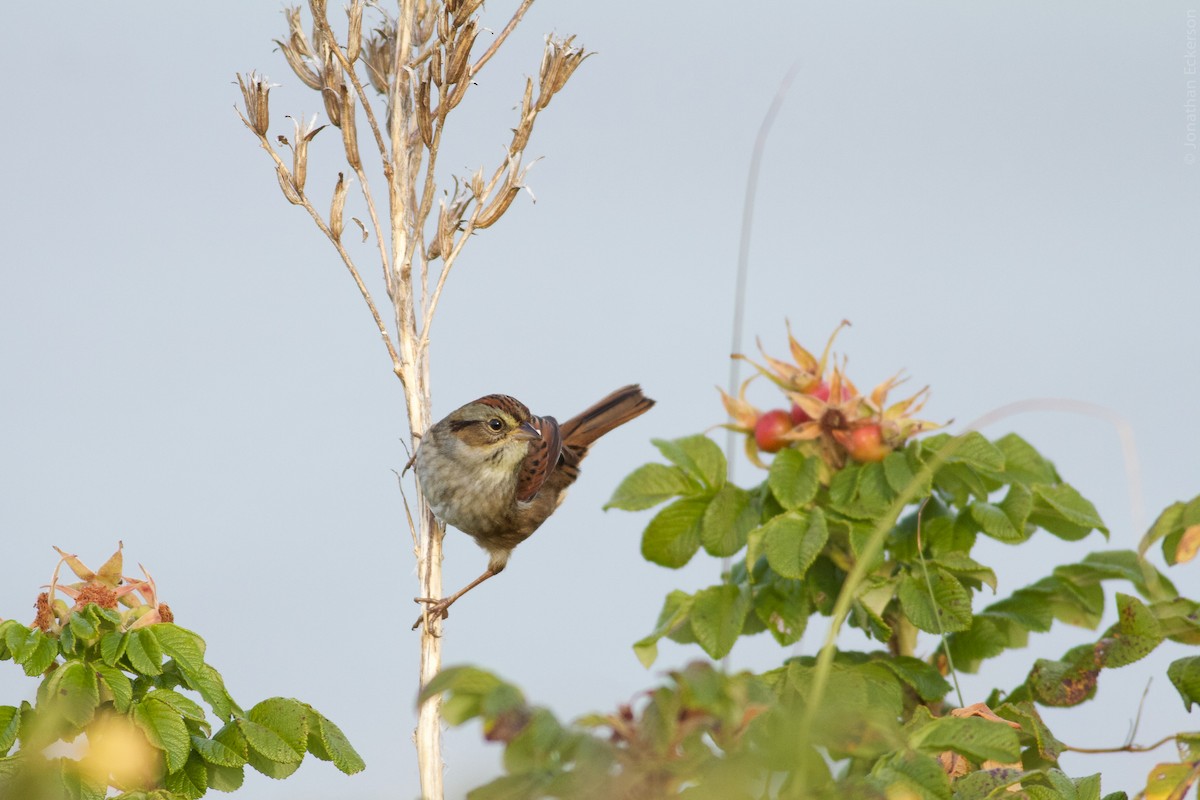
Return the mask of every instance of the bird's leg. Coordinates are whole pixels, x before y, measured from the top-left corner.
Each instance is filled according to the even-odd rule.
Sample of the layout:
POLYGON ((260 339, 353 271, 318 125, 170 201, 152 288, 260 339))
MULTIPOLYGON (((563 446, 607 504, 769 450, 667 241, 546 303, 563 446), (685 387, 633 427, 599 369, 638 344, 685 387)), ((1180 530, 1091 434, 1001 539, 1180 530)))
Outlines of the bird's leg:
POLYGON ((462 596, 489 578, 497 574, 500 570, 489 567, 484 573, 460 590, 447 598, 441 599, 419 597, 413 598, 415 602, 427 604, 421 615, 411 628, 416 631, 427 618, 448 618, 448 608, 462 596))

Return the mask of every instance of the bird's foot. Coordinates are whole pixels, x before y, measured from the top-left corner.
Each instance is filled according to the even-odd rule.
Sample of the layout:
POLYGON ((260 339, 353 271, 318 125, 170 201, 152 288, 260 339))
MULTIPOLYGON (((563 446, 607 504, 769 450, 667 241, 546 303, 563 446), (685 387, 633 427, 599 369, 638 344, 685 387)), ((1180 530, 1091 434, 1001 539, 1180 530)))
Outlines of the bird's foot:
POLYGON ((428 620, 440 619, 445 620, 448 616, 448 609, 454 599, 438 599, 432 598, 418 597, 413 600, 418 603, 425 603, 426 607, 421 615, 412 626, 412 630, 416 630, 424 623, 428 620))

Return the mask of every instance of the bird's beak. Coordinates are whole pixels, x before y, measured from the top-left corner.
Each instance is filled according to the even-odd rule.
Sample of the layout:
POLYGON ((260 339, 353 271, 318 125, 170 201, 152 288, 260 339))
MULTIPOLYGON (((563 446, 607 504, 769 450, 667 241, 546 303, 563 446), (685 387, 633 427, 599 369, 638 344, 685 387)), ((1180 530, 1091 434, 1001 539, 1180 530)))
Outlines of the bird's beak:
POLYGON ((541 439, 541 433, 530 423, 527 422, 520 425, 513 434, 513 438, 518 441, 535 441, 541 439))

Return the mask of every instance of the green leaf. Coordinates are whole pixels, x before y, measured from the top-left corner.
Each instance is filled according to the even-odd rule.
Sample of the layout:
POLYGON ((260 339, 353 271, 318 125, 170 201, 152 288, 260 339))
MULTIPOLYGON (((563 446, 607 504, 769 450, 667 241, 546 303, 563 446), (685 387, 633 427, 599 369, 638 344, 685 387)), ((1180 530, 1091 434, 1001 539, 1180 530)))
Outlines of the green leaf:
POLYGON ((1095 663, 1093 645, 1083 645, 1069 651, 1062 660, 1054 661, 1043 659, 1036 660, 1026 682, 1037 701, 1044 705, 1056 707, 1074 706, 1091 699, 1094 695, 1100 666, 1095 663))
POLYGON ((430 697, 446 692, 452 692, 452 697, 443 704, 442 716, 449 725, 459 725, 480 714, 482 698, 504 682, 492 673, 473 667, 461 666, 444 668, 423 688, 419 696, 418 703, 422 703, 430 697))
POLYGON ((678 467, 654 463, 649 463, 638 468, 623 479, 608 502, 604 505, 604 509, 615 508, 632 511, 648 509, 676 496, 683 496, 691 494, 698 490, 700 484, 689 479, 686 473, 678 467))
POLYGON ((51 706, 54 714, 59 716, 76 729, 81 729, 91 721, 100 700, 96 672, 87 664, 78 660, 70 660, 57 668, 51 678, 51 706))
POLYGON ((244 782, 244 767, 230 767, 208 763, 206 767, 208 784, 209 788, 222 792, 228 793, 236 791, 241 788, 244 782))
MULTIPOLYGON (((916 474, 910 464, 907 452, 892 452, 885 457, 882 463, 886 480, 893 491, 898 494, 905 491, 916 478, 916 474)), ((918 496, 928 493, 926 492, 918 492, 918 496)))
POLYGON ((268 761, 280 764, 297 764, 302 760, 303 751, 298 752, 290 743, 272 729, 252 720, 243 718, 238 720, 236 724, 249 746, 248 760, 254 765, 253 755, 257 754, 268 761))
POLYGON ((224 721, 228 721, 236 711, 241 712, 226 690, 220 673, 210 665, 205 664, 200 671, 192 671, 181 668, 181 672, 185 680, 187 687, 199 693, 212 709, 215 716, 224 721))
POLYGON ((948 716, 935 719, 914 732, 911 739, 913 746, 936 753, 952 750, 976 762, 991 760, 1003 763, 1012 763, 1020 760, 1020 744, 1016 730, 1003 722, 998 722, 976 716, 966 717, 955 717, 948 716))
POLYGON ((214 739, 209 739, 202 736, 193 734, 191 740, 193 749, 207 763, 219 766, 232 767, 242 767, 246 762, 245 754, 239 752, 225 743, 214 739))
POLYGON ((162 673, 163 652, 153 633, 147 627, 130 632, 125 654, 134 670, 144 675, 156 676, 162 673))
POLYGON ((58 643, 39 629, 26 629, 22 626, 19 630, 15 628, 10 630, 17 631, 9 641, 9 646, 12 652, 14 661, 23 666, 26 675, 33 677, 43 674, 55 660, 58 655, 58 643), (21 635, 21 631, 27 632, 17 644, 13 647, 13 639, 21 635))
POLYGON ((696 593, 690 615, 692 631, 697 641, 711 658, 719 659, 728 654, 743 628, 750 605, 748 594, 737 586, 722 584, 704 589, 696 593))
POLYGON ((130 636, 128 633, 122 633, 115 631, 110 631, 101 638, 101 656, 105 664, 115 667, 117 663, 125 654, 130 636))
POLYGON ((0 706, 0 756, 6 755, 17 739, 21 721, 21 709, 11 706, 0 706))
MULTIPOLYGON (((978 523, 981 530, 997 541, 1003 542, 1007 545, 1017 545, 1030 537, 1031 531, 1027 531, 1024 525, 1014 525, 1012 519, 999 506, 988 503, 972 503, 968 508, 971 512, 971 518, 978 523)), ((1027 490, 1017 485, 1008 491, 1010 495, 1017 489, 1027 492, 1027 490)))
POLYGON ((171 623, 159 623, 145 629, 152 634, 164 653, 174 659, 185 671, 198 672, 203 669, 205 646, 203 639, 196 633, 171 623))
POLYGON ((941 567, 958 578, 977 582, 988 586, 995 592, 997 588, 997 579, 993 570, 973 560, 964 551, 949 551, 935 559, 928 561, 927 563, 941 567))
POLYGON ((365 763, 338 726, 308 705, 304 704, 308 717, 307 727, 308 731, 308 749, 316 758, 333 763, 338 770, 348 775, 357 773, 365 769, 365 763))
POLYGON ((167 790, 187 800, 196 800, 206 794, 208 787, 208 774, 205 763, 197 754, 191 753, 183 769, 167 775, 164 783, 167 790))
POLYGON ((711 490, 717 490, 725 483, 727 468, 725 457, 718 445, 704 435, 695 435, 673 440, 654 439, 652 442, 668 460, 680 468, 690 477, 711 490))
POLYGON ((649 668, 657 658, 657 643, 663 636, 667 636, 687 622, 693 602, 692 596, 684 592, 675 590, 668 595, 665 601, 654 630, 633 645, 636 656, 645 668, 649 668))
POLYGON ((1170 601, 1151 604, 1151 610, 1159 621, 1164 637, 1183 644, 1200 645, 1200 603, 1189 599, 1180 597, 1170 601))
POLYGON ((746 545, 748 531, 756 526, 760 515, 759 509, 751 500, 750 493, 730 483, 726 483, 712 498, 700 521, 700 536, 702 545, 709 554, 719 557, 732 556, 746 545))
POLYGON ((1190 656, 1173 661, 1169 666, 1167 672, 1169 678, 1180 695, 1186 709, 1189 713, 1193 703, 1200 703, 1200 656, 1190 656))
POLYGON ((83 641, 91 642, 97 634, 98 630, 95 624, 84 614, 80 612, 73 612, 70 617, 68 624, 72 631, 74 636, 83 641))
POLYGON ((1005 436, 995 441, 995 445, 1003 454, 1005 463, 1004 472, 1011 478, 1024 485, 1059 483, 1059 476, 1051 463, 1042 457, 1040 453, 1021 437, 1014 433, 1005 436))
POLYGON ((678 568, 687 564, 700 547, 701 541, 700 530, 701 522, 709 504, 709 497, 682 498, 661 510, 651 521, 643 533, 641 550, 644 558, 653 563, 672 568, 678 568))
POLYGON ((1118 622, 1111 627, 1102 641, 1103 665, 1110 668, 1122 667, 1140 660, 1154 650, 1163 640, 1162 629, 1152 612, 1140 600, 1117 592, 1118 622))
MULTIPOLYGON (((307 750, 308 731, 307 726, 308 713, 306 707, 298 701, 280 697, 275 697, 260 702, 249 710, 247 718, 252 721, 269 729, 282 739, 296 754, 302 757, 307 750)), ((254 746, 248 735, 247 740, 254 746)))
POLYGON ((133 698, 133 688, 130 679, 120 669, 92 661, 90 666, 97 674, 102 682, 101 687, 101 697, 103 702, 106 692, 111 695, 114 706, 116 710, 123 713, 128 711, 133 698))
POLYGON ((1065 540, 1072 541, 1081 539, 1094 529, 1098 530, 1107 537, 1108 531, 1092 503, 1084 498, 1072 487, 1067 484, 1037 484, 1031 487, 1034 495, 1033 507, 1029 518, 1030 522, 1065 540))
POLYGON ((798 510, 804 508, 816 498, 820 485, 821 459, 815 456, 806 456, 796 449, 784 449, 777 454, 770 467, 767 481, 773 495, 785 510, 798 510))
POLYGON ((796 511, 789 511, 768 521, 762 528, 765 550, 769 565, 781 577, 802 580, 828 540, 828 531, 823 512, 818 508, 807 514, 796 511))
POLYGON ((185 723, 178 713, 168 705, 152 698, 148 698, 134 704, 132 718, 135 725, 142 730, 151 745, 164 752, 168 774, 184 767, 191 749, 190 737, 185 723))
POLYGON ((779 644, 787 646, 799 641, 803 634, 813 610, 808 599, 806 587, 799 581, 779 578, 756 589, 753 598, 754 612, 766 629, 779 644))
POLYGON ((916 800, 950 800, 952 793, 949 779, 938 761, 928 755, 920 753, 901 753, 897 752, 881 759, 870 772, 875 783, 883 787, 885 796, 912 798, 916 800))
POLYGON ((948 454, 944 464, 962 464, 975 471, 995 473, 1005 469, 1005 454, 978 432, 972 431, 955 438, 944 433, 923 440, 924 449, 928 452, 939 454, 946 450, 948 454))
POLYGON ((920 659, 910 656, 897 656, 880 659, 878 663, 889 669, 914 690, 924 701, 931 702, 940 700, 952 689, 949 683, 934 666, 920 659))
POLYGON ((933 633, 964 631, 970 629, 972 622, 971 595, 953 575, 941 567, 931 566, 928 572, 928 585, 919 568, 909 572, 900 583, 898 594, 902 610, 912 623, 922 630, 933 633))
POLYGON ((207 720, 201 707, 189 698, 171 689, 152 689, 145 697, 152 698, 167 705, 185 719, 203 723, 207 720))

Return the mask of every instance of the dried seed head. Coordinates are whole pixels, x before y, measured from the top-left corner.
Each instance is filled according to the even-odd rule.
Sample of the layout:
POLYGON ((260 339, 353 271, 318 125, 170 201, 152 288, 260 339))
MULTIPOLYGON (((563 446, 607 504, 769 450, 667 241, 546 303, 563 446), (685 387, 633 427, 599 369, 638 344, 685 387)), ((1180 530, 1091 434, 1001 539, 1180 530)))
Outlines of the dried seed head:
POLYGON ((446 4, 459 24, 473 16, 482 4, 483 0, 452 0, 446 4))
POLYGON ((288 23, 289 31, 289 45, 301 56, 307 58, 313 58, 315 54, 303 29, 300 8, 297 6, 285 8, 284 13, 288 23))
POLYGON ((446 78, 447 83, 456 84, 469 77, 468 73, 470 66, 471 51, 479 29, 473 18, 459 31, 455 39, 450 55, 446 78))
POLYGON ((306 179, 307 155, 308 144, 325 126, 316 126, 317 116, 314 114, 311 120, 306 123, 292 119, 295 130, 296 143, 293 148, 293 181, 298 191, 302 192, 304 188, 306 179))
POLYGON ((561 90, 574 72, 589 55, 580 47, 571 46, 575 36, 562 40, 548 35, 539 74, 540 85, 537 106, 538 110, 544 109, 549 103, 554 94, 561 90))
POLYGON ((505 186, 490 205, 481 212, 475 223, 475 228, 482 229, 489 227, 506 212, 520 190, 520 186, 505 186))
POLYGON ((343 173, 339 172, 332 200, 329 225, 335 240, 340 241, 344 226, 343 217, 345 203, 348 191, 348 185, 344 178, 343 173))
POLYGON ((269 105, 268 101, 270 89, 278 84, 271 84, 267 78, 252 70, 243 80, 241 73, 237 74, 238 83, 243 95, 246 110, 245 119, 249 127, 260 137, 264 137, 269 126, 269 105))
POLYGON ((341 66, 330 51, 326 50, 322 75, 322 88, 321 92, 327 115, 333 125, 340 127, 342 123, 341 112, 344 103, 343 98, 346 88, 344 77, 341 66))
POLYGON ((364 10, 364 4, 362 0, 353 0, 346 8, 348 20, 347 49, 347 58, 351 64, 356 62, 361 52, 362 36, 362 21, 364 10))
POLYGON ((354 170, 361 170, 362 165, 357 142, 356 117, 353 93, 343 86, 342 91, 341 122, 341 128, 347 161, 354 170))
POLYGON ((383 28, 378 28, 369 36, 364 44, 364 61, 367 68, 367 75, 373 87, 381 94, 387 95, 393 78, 395 45, 393 32, 389 29, 383 28))
POLYGON ((425 73, 419 81, 416 90, 416 105, 415 112, 418 129, 426 148, 432 148, 433 132, 431 113, 431 97, 430 80, 427 66, 425 73))
POLYGON ((321 89, 321 77, 310 64, 308 59, 292 46, 279 40, 275 40, 289 65, 300 80, 308 87, 314 89, 321 89))
POLYGON ((418 0, 412 35, 414 45, 419 47, 425 45, 431 38, 436 27, 437 13, 437 5, 426 0, 418 0))
POLYGON ((174 616, 169 606, 165 603, 160 603, 157 609, 161 622, 166 623, 170 623, 174 621, 174 616))
POLYGON ((295 205, 302 205, 302 200, 299 192, 295 186, 291 175, 285 166, 281 164, 277 166, 277 177, 282 191, 286 199, 291 203, 295 205))

